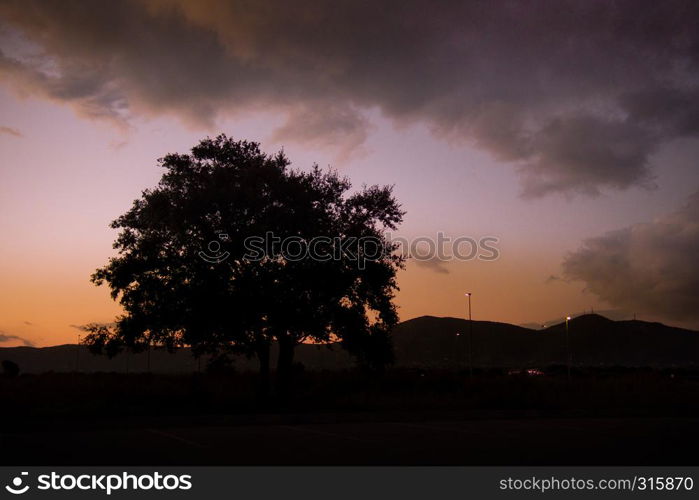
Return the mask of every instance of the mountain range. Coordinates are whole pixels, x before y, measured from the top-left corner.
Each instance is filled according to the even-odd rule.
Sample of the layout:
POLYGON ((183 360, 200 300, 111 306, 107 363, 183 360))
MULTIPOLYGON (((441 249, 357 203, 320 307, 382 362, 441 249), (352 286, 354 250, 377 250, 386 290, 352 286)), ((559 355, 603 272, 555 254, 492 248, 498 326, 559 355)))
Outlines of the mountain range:
MULTIPOLYGON (((566 323, 562 322, 542 329, 531 329, 506 323, 466 320, 457 318, 424 316, 399 323, 392 333, 397 367, 464 369, 469 365, 469 357, 474 367, 495 368, 533 368, 566 364, 569 352, 574 366, 597 367, 621 366, 626 367, 699 367, 699 332, 638 320, 614 321, 597 314, 586 314, 569 320, 567 327, 569 340, 567 344, 566 323)), ((135 372, 180 373, 204 370, 207 360, 196 360, 186 348, 171 354, 161 349, 154 349, 150 352, 121 354, 112 359, 90 354, 85 347, 70 344, 42 348, 26 347, 0 348, 0 359, 16 362, 23 373, 60 372, 135 372)), ((339 369, 352 367, 353 361, 337 346, 303 344, 297 348, 296 361, 311 369, 339 369)), ((236 370, 257 369, 256 360, 239 356, 233 361, 236 370)))

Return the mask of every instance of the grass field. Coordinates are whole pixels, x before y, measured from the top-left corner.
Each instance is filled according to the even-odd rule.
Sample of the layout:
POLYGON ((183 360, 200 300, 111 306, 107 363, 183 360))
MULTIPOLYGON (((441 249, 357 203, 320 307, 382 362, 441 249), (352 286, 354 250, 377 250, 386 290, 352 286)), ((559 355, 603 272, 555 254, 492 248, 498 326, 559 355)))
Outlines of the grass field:
POLYGON ((474 373, 407 370, 392 370, 380 376, 354 371, 297 373, 292 396, 283 402, 275 398, 261 401, 256 392, 256 378, 253 373, 172 375, 132 374, 57 374, 29 375, 0 380, 3 418, 0 436, 3 464, 124 464, 135 465, 274 464, 278 465, 339 464, 478 464, 482 465, 553 464, 691 464, 699 437, 699 380, 694 373, 644 370, 610 370, 576 371, 569 382, 564 370, 554 368, 546 376, 509 375, 496 371, 474 373))

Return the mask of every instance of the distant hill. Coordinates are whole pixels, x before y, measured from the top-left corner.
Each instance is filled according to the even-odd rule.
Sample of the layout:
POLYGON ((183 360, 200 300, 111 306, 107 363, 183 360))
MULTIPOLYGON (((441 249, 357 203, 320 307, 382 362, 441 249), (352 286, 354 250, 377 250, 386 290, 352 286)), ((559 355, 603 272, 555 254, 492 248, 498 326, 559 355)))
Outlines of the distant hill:
MULTIPOLYGON (((512 368, 541 367, 554 364, 566 364, 565 321, 544 329, 534 330, 506 323, 475 321, 471 325, 465 319, 424 316, 400 323, 395 329, 393 335, 397 366, 452 368, 467 367, 469 330, 472 326, 473 365, 479 367, 501 367, 512 368)), ((679 367, 699 367, 699 332, 642 321, 613 321, 597 314, 588 314, 571 319, 569 326, 573 363, 578 366, 679 367)), ((86 371, 179 373, 197 371, 201 365, 186 348, 172 354, 159 350, 137 354, 122 354, 112 359, 90 354, 87 349, 72 344, 42 348, 24 347, 0 348, 0 360, 7 359, 16 362, 24 373, 86 371)), ((311 369, 346 368, 352 366, 352 359, 337 346, 302 345, 297 349, 296 360, 311 369)), ((257 361, 238 356, 234 366, 239 370, 257 369, 257 361)), ((202 370, 206 364, 205 358, 201 364, 202 370)))
MULTIPOLYGON (((634 317, 634 314, 624 310, 618 309, 608 309, 597 311, 597 314, 609 319, 617 321, 628 320, 634 317)), ((560 316, 560 317, 539 323, 533 322, 521 324, 518 326, 536 330, 540 330, 565 321, 565 316, 560 316)), ((570 314, 573 318, 585 315, 596 312, 593 311, 587 312, 587 310, 570 314)))
MULTIPOLYGON (((573 363, 580 366, 616 366, 639 367, 699 366, 699 332, 671 327, 661 324, 635 320, 627 321, 613 321, 596 314, 587 314, 572 319, 569 323, 570 339, 573 363)), ((537 367, 555 364, 565 364, 567 359, 565 321, 540 330, 534 330, 505 323, 473 321, 473 362, 475 366, 490 367, 537 367)), ((396 356, 401 364, 431 366, 467 366, 469 321, 462 319, 424 316, 398 324, 394 333, 396 356)))

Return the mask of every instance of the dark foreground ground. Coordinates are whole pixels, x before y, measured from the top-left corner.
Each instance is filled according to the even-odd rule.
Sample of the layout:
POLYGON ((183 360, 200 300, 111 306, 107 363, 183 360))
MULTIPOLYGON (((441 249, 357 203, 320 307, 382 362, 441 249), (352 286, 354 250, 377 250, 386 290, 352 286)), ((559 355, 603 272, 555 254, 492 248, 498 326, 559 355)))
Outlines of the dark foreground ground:
POLYGON ((0 462, 4 465, 479 465, 696 465, 699 440, 699 381, 694 373, 656 372, 647 370, 577 371, 570 382, 560 372, 542 376, 510 375, 500 372, 478 373, 471 379, 467 374, 417 371, 390 372, 379 378, 358 372, 298 374, 294 395, 283 403, 274 400, 262 402, 255 395, 254 377, 243 374, 194 375, 171 377, 131 374, 51 374, 0 380, 2 415, 0 430, 0 462))
POLYGON ((699 442, 699 418, 531 418, 439 419, 368 421, 287 422, 252 424, 142 425, 126 428, 71 429, 49 428, 2 434, 0 440, 4 465, 362 465, 696 465, 696 446, 699 442))

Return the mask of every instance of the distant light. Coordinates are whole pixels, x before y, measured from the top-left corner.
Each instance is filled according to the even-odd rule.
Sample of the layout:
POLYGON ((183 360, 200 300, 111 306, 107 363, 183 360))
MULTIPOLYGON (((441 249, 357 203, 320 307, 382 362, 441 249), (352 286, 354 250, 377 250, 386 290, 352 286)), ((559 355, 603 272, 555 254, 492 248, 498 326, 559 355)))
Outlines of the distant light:
POLYGON ((469 292, 464 294, 466 295, 464 296, 470 296, 473 294, 469 292))
POLYGON ((571 316, 567 316, 566 319, 567 320, 571 320, 571 316))

